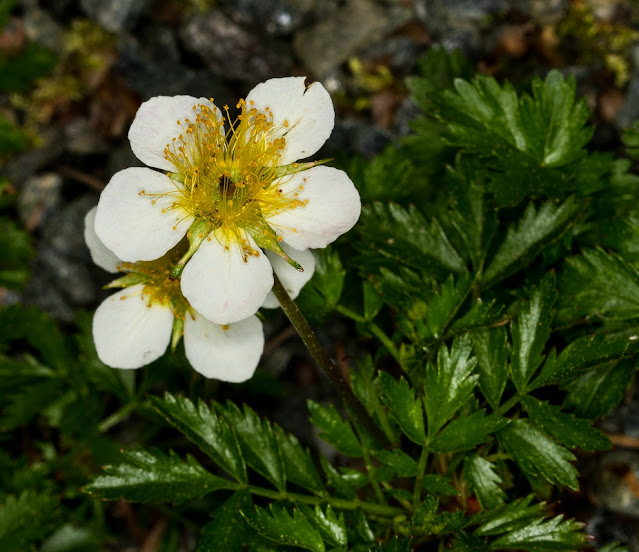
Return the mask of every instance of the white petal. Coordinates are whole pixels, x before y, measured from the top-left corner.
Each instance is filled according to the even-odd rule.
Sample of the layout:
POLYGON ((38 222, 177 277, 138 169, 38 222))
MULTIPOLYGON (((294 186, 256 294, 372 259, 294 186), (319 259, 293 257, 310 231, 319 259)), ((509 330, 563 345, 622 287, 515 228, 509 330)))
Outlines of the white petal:
MULTIPOLYGON (((304 285, 309 281, 313 274, 315 269, 315 258, 311 250, 297 251, 283 242, 281 244, 283 250, 303 267, 304 271, 300 272, 294 268, 281 257, 272 251, 267 251, 266 254, 270 261, 274 270, 288 294, 293 299, 297 296, 304 285)), ((275 308, 279 307, 279 303, 272 291, 267 296, 265 301, 262 306, 268 308, 275 308)))
POLYGON ((122 290, 106 299, 96 310, 93 321, 93 335, 98 356, 103 363, 115 368, 138 368, 151 362, 162 356, 168 346, 171 336, 174 316, 170 308, 156 302, 147 307, 148 297, 142 297, 143 285, 139 284, 122 290))
POLYGON ((219 229, 209 235, 186 265, 181 277, 181 288, 184 296, 193 308, 210 321, 219 324, 233 323, 255 314, 262 304, 273 283, 272 269, 269 261, 250 236, 243 236, 247 244, 257 255, 247 255, 243 252, 242 247, 235 239, 229 240, 219 229))
POLYGON ((282 129, 275 134, 286 138, 286 147, 279 165, 285 165, 310 156, 317 152, 329 137, 334 127, 334 110, 331 97, 321 83, 316 82, 305 88, 305 77, 287 77, 270 79, 256 86, 248 95, 246 99, 249 108, 254 107, 263 112, 268 107, 272 111, 274 127, 282 129), (283 126, 287 120, 288 126, 283 126))
MULTIPOLYGON (((183 123, 186 118, 194 120, 194 112, 193 107, 200 104, 216 109, 214 105, 206 98, 197 98, 190 96, 183 95, 171 97, 163 96, 153 97, 141 105, 129 130, 128 136, 133 152, 139 160, 150 166, 169 171, 175 171, 174 165, 165 158, 164 150, 167 145, 171 143, 173 138, 184 132, 184 128, 176 123, 179 121, 183 123)), ((216 111, 221 115, 220 111, 216 111)))
POLYGON ((305 205, 289 209, 268 217, 267 221, 286 243, 299 250, 310 248, 323 248, 353 227, 359 217, 361 210, 361 202, 357 190, 345 172, 331 167, 318 166, 289 177, 284 177, 281 182, 272 184, 287 194, 298 193, 297 200, 309 202, 305 205))
POLYGON ((94 224, 97 207, 93 207, 85 217, 84 235, 85 241, 90 252, 93 262, 101 268, 112 273, 116 273, 120 271, 118 267, 122 262, 119 258, 110 251, 99 239, 94 228, 94 224))
POLYGON ((253 374, 261 356, 264 345, 264 338, 261 321, 255 316, 251 316, 239 322, 225 326, 221 326, 208 321, 202 316, 194 312, 186 313, 184 331, 184 344, 187 358, 195 370, 208 378, 213 378, 223 381, 238 383, 249 379, 253 374))
POLYGON ((185 235, 194 218, 179 207, 173 205, 178 191, 177 184, 165 175, 147 168, 133 167, 116 173, 103 191, 98 204, 94 228, 98 237, 103 244, 123 261, 132 262, 157 259, 178 243, 185 235))

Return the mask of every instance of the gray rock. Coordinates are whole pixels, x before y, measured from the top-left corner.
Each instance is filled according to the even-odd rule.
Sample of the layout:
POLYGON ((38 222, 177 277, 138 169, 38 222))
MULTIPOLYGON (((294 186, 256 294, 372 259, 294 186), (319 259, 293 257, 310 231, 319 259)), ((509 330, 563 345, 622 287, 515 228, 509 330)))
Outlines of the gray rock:
POLYGON ((617 128, 623 129, 627 128, 635 121, 639 119, 639 73, 635 73, 631 79, 627 88, 626 99, 623 105, 617 114, 616 121, 617 128))
POLYGON ((181 63, 177 40, 172 29, 162 26, 149 26, 136 35, 121 35, 118 39, 118 48, 119 52, 117 70, 131 89, 140 94, 143 100, 160 95, 174 95, 185 94, 197 97, 214 97, 218 102, 229 103, 233 101, 233 96, 225 85, 208 70, 190 68, 181 63))
POLYGON ((81 0, 80 5, 87 15, 96 21, 105 29, 112 32, 119 32, 133 28, 139 16, 152 5, 152 0, 81 0))
POLYGON ((386 130, 364 122, 351 120, 337 121, 335 127, 331 136, 323 147, 318 153, 316 157, 319 159, 332 156, 337 154, 344 155, 358 154, 370 159, 382 151, 385 146, 390 142, 393 137, 392 133, 386 130))
POLYGON ((525 14, 529 14, 534 20, 542 25, 549 25, 557 23, 564 15, 569 5, 569 0, 509 0, 509 3, 512 8, 525 14))
POLYGON ((227 80, 234 80, 252 83, 256 83, 275 76, 283 76, 289 73, 291 66, 290 55, 283 51, 276 51, 277 43, 265 41, 264 36, 260 38, 240 27, 219 11, 214 10, 191 18, 180 30, 180 36, 186 48, 200 57, 208 66, 212 72, 227 80))
POLYGON ((633 481, 635 485, 639 483, 639 456, 636 452, 621 450, 616 450, 603 455, 599 466, 593 478, 594 479, 592 491, 598 503, 615 512, 633 516, 639 516, 639 500, 631 485, 627 481, 633 481))
POLYGON ((315 4, 315 0, 222 0, 217 3, 223 11, 235 22, 244 26, 250 26, 274 35, 288 35, 299 28, 313 9, 315 4))
POLYGON ((409 8, 402 5, 395 5, 392 11, 383 8, 372 0, 352 0, 328 17, 320 21, 313 27, 299 31, 294 38, 294 49, 296 54, 317 78, 323 78, 352 55, 361 50, 381 40, 391 31, 409 20, 412 14, 409 8))
POLYGON ((43 225, 50 216, 59 208, 61 201, 61 195, 62 177, 56 173, 46 173, 41 175, 31 177, 22 183, 17 202, 18 212, 20 218, 25 227, 31 230, 35 229, 43 225))
POLYGON ((25 27, 26 34, 29 39, 54 52, 61 52, 64 42, 64 29, 45 11, 39 8, 35 5, 31 6, 25 10, 23 19, 25 27))
POLYGON ((26 152, 14 158, 3 170, 3 175, 14 183, 17 187, 22 188, 24 183, 41 169, 55 161, 58 157, 64 153, 65 143, 62 130, 58 127, 40 128, 39 133, 41 140, 41 145, 37 148, 26 152))
POLYGON ((64 131, 66 142, 66 148, 69 152, 82 155, 109 152, 110 145, 91 125, 88 119, 79 116, 74 119, 64 127, 64 131))

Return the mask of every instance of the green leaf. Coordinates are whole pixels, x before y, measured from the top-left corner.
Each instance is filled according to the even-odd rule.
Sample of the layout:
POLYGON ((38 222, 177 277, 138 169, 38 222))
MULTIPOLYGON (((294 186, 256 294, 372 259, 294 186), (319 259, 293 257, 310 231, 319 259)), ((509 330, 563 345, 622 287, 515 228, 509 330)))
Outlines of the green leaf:
POLYGON ((313 527, 305 516, 298 510, 293 511, 292 517, 285 508, 275 505, 270 505, 270 513, 264 509, 256 506, 252 511, 244 512, 245 519, 259 534, 279 544, 294 546, 313 552, 325 552, 324 542, 321 536, 313 527))
POLYGON ((539 552, 551 550, 561 550, 572 551, 583 547, 587 541, 587 537, 581 530, 584 525, 573 520, 564 520, 563 516, 559 515, 549 520, 537 519, 530 521, 528 525, 497 538, 491 545, 492 550, 497 550, 506 548, 524 550, 532 552, 539 552))
POLYGON ((470 454, 464 460, 464 477, 468 482, 470 488, 475 494, 482 508, 486 510, 490 510, 497 507, 504 502, 506 498, 506 494, 500 486, 502 480, 495 471, 495 464, 476 454, 470 454))
POLYGON ((362 284, 363 296, 363 316, 366 321, 373 321, 384 304, 384 298, 378 293, 374 287, 369 281, 365 280, 362 284))
POLYGON ((369 550, 368 552, 411 552, 412 548, 411 549, 410 539, 406 538, 402 538, 395 536, 395 537, 387 541, 382 545, 378 543, 374 544, 369 550))
POLYGON ((534 477, 541 476, 552 484, 565 485, 574 490, 578 489, 577 470, 570 464, 575 458, 567 449, 558 445, 545 433, 522 419, 514 420, 497 434, 500 443, 514 459, 525 474, 534 477))
POLYGON ((431 494, 436 495, 457 496, 459 493, 457 489, 450 484, 450 478, 435 474, 424 474, 422 478, 422 487, 431 494))
POLYGON ((225 420, 219 417, 203 402, 199 401, 197 407, 188 399, 181 397, 175 397, 166 392, 163 400, 154 396, 148 397, 152 407, 172 425, 182 433, 237 481, 241 483, 247 483, 246 468, 237 436, 225 420))
POLYGON ((632 125, 628 128, 624 129, 622 133, 622 141, 626 147, 626 151, 629 156, 635 159, 639 159, 639 121, 634 121, 632 125))
POLYGON ((384 372, 380 372, 379 377, 379 383, 382 395, 382 400, 389 410, 392 416, 399 425, 406 436, 414 442, 421 445, 426 444, 424 422, 424 415, 421 400, 415 397, 415 391, 402 376, 397 382, 390 374, 384 372))
POLYGON ((388 204, 374 203, 363 209, 359 227, 362 237, 357 246, 362 254, 358 262, 375 274, 379 272, 380 265, 396 270, 398 264, 413 268, 428 274, 437 279, 444 279, 451 273, 460 274, 466 271, 465 262, 451 244, 440 224, 434 218, 428 223, 414 205, 407 210, 394 203, 388 204))
MULTIPOLYGON (((0 154, 9 154, 19 152, 25 150, 29 145, 29 140, 26 134, 5 118, 0 116, 0 154)), ((7 239, 2 239, 3 244, 10 243, 7 239)))
POLYGON ((247 533, 249 529, 242 513, 252 511, 253 505, 250 493, 245 490, 236 492, 223 504, 212 513, 212 520, 204 526, 197 547, 197 552, 209 552, 213 550, 226 550, 230 551, 241 550, 247 538, 247 533))
POLYGON ((53 69, 57 62, 55 55, 42 47, 39 44, 31 42, 26 45, 22 50, 19 55, 11 57, 0 56, 0 91, 5 92, 24 92, 33 84, 35 80, 45 75, 53 69))
POLYGON ((562 320, 585 317, 600 316, 610 319, 625 320, 639 317, 639 271, 619 256, 599 250, 583 250, 581 255, 566 259, 565 266, 560 279, 560 294, 559 315, 562 320))
POLYGON ((441 452, 459 452, 475 448, 476 445, 486 443, 492 438, 492 434, 502 428, 508 423, 507 419, 492 414, 486 415, 484 410, 479 410, 466 417, 456 419, 449 423, 431 442, 429 447, 432 451, 441 452))
POLYGON ((474 533, 479 536, 493 536, 518 530, 527 527, 530 523, 536 519, 543 519, 543 512, 545 503, 530 504, 534 496, 530 495, 521 499, 516 499, 497 508, 475 516, 474 521, 481 524, 474 533))
POLYGON ((512 326, 513 349, 512 360, 512 379, 520 393, 525 393, 528 383, 544 358, 542 353, 550 334, 553 315, 553 307, 557 296, 555 274, 551 272, 545 275, 537 288, 533 290, 528 299, 524 304, 515 322, 512 326))
POLYGON ((634 357, 639 351, 639 339, 637 335, 608 337, 601 335, 583 336, 571 342, 556 358, 549 356, 538 379, 532 384, 536 387, 557 383, 565 383, 577 374, 593 368, 601 364, 620 360, 625 358, 634 357))
POLYGON ((478 76, 470 83, 460 79, 455 80, 455 91, 448 90, 430 95, 438 116, 448 127, 451 143, 485 160, 497 177, 493 191, 499 206, 517 203, 526 197, 541 192, 556 192, 567 188, 570 171, 562 174, 559 168, 582 159, 585 155, 584 147, 592 135, 591 129, 583 127, 590 116, 584 99, 575 102, 575 82, 573 78, 564 79, 558 71, 551 71, 544 82, 536 78, 532 84, 532 96, 525 94, 518 98, 512 86, 507 82, 501 87, 492 77, 478 76))
POLYGON ((451 212, 451 222, 463 241, 467 255, 471 260, 474 271, 479 271, 483 269, 487 251, 497 228, 497 220, 495 210, 492 204, 486 197, 486 168, 479 158, 457 155, 455 167, 447 167, 446 180, 451 212))
POLYGON ((275 425, 273 428, 274 433, 284 465, 286 479, 291 482, 316 494, 325 495, 324 486, 313 461, 308 451, 303 448, 298 440, 294 435, 284 432, 281 427, 275 425))
POLYGON ((46 493, 37 493, 30 491, 23 491, 19 496, 5 495, 0 503, 0 549, 4 552, 22 552, 32 549, 32 545, 49 533, 57 520, 59 505, 57 499, 46 493))
POLYGON ((564 402, 565 406, 573 410, 579 416, 593 420, 604 416, 615 406, 620 403, 634 376, 635 368, 634 359, 600 366, 587 372, 573 381, 568 387, 568 393, 564 402))
POLYGON ((338 304, 341 297, 346 272, 342 264, 337 250, 330 248, 325 248, 314 251, 316 262, 315 270, 311 279, 303 289, 307 290, 309 303, 315 304, 328 311, 333 310, 338 304))
POLYGON ((44 541, 39 549, 39 552, 93 552, 101 549, 102 536, 97 529, 84 527, 80 527, 67 523, 59 528, 44 541))
POLYGON ((439 289, 427 302, 427 309, 425 313, 424 322, 427 331, 422 333, 422 339, 441 339, 445 330, 457 313, 458 310, 464 302, 471 289, 473 278, 468 272, 459 276, 456 282, 452 275, 441 285, 439 289))
POLYGON ((591 421, 582 418, 578 418, 572 414, 561 412, 560 407, 554 406, 545 401, 541 401, 531 396, 523 396, 521 402, 531 419, 538 427, 546 432, 558 442, 569 448, 580 448, 587 451, 602 450, 608 450, 611 446, 610 440, 599 430, 593 427, 591 421))
POLYGON ((319 437, 331 444, 339 451, 351 457, 362 457, 362 451, 361 446, 349 422, 342 419, 342 418, 333 405, 325 407, 309 399, 307 403, 311 416, 311 422, 320 430, 319 437))
POLYGON ((426 368, 425 391, 424 402, 427 414, 429 439, 432 439, 441 428, 470 397, 478 380, 478 376, 472 373, 476 363, 476 359, 470 356, 472 349, 469 335, 464 335, 454 340, 450 352, 444 344, 439 349, 436 367, 429 363, 426 368))
POLYGON ((189 454, 185 462, 172 452, 167 455, 160 451, 153 449, 149 451, 122 451, 125 462, 115 466, 104 466, 105 475, 100 475, 85 487, 85 491, 101 498, 112 500, 123 499, 134 502, 164 501, 178 503, 202 497, 211 492, 223 489, 237 489, 237 484, 208 472, 189 454))
POLYGON ((275 435, 269 421, 261 419, 251 408, 245 404, 242 411, 233 403, 229 401, 223 406, 217 405, 218 413, 222 415, 234 430, 238 438, 242 451, 242 455, 247 464, 273 484, 279 490, 283 492, 286 488, 286 480, 283 462, 275 435))
POLYGON ((533 202, 529 203, 517 225, 509 226, 504 240, 499 247, 486 268, 482 280, 482 287, 492 286, 532 262, 542 251, 559 238, 562 233, 574 222, 578 214, 583 208, 581 203, 570 197, 561 203, 554 200, 546 201, 537 208, 533 202))
POLYGON ((482 393, 492 408, 497 409, 500 404, 502 395, 509 375, 508 356, 507 329, 503 326, 499 326, 491 329, 472 332, 473 347, 478 361, 479 375, 479 386, 482 393))
POLYGON ((413 477, 417 475, 418 469, 417 462, 400 449, 394 449, 390 450, 378 450, 373 452, 374 455, 381 463, 395 471, 399 477, 413 477))
POLYGON ((324 512, 317 504, 313 509, 301 503, 299 507, 306 517, 319 532, 325 542, 336 547, 344 547, 348 545, 347 533, 343 515, 344 514, 336 515, 329 504, 324 512))

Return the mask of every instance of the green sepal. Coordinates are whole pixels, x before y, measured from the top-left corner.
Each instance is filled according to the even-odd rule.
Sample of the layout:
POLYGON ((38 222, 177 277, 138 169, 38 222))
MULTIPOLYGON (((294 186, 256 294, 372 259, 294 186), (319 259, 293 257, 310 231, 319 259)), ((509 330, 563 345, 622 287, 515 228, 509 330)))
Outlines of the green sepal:
POLYGON ((147 276, 139 273, 132 272, 125 275, 115 280, 104 286, 104 289, 117 288, 124 288, 133 286, 142 283, 147 280, 147 276))
MULTIPOLYGON (((181 338, 183 334, 184 324, 185 322, 183 317, 175 316, 174 318, 172 331, 171 342, 171 351, 174 353, 181 338)), ((185 315, 186 316, 190 315, 187 312, 185 315)))
POLYGON ((262 217, 260 217, 257 224, 245 227, 245 229, 255 241, 258 247, 272 251, 284 259, 287 263, 300 272, 304 271, 303 267, 297 262, 291 258, 284 252, 279 243, 276 232, 268 224, 262 217))
POLYGON ((174 280, 179 279, 186 264, 199 248, 202 243, 208 236, 214 228, 212 222, 206 219, 196 219, 191 225, 187 232, 187 236, 189 243, 189 247, 187 251, 174 267, 171 271, 170 279, 174 280))
POLYGON ((309 169, 316 166, 324 164, 332 160, 328 158, 316 161, 303 163, 292 163, 288 165, 277 167, 274 171, 275 178, 279 178, 285 176, 298 173, 309 169))

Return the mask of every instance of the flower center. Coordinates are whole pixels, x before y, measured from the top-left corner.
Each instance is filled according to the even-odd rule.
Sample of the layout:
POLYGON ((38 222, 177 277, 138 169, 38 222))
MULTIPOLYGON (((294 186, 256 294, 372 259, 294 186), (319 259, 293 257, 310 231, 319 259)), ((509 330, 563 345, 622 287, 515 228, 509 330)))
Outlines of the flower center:
POLYGON ((119 282, 125 287, 139 283, 144 285, 143 294, 149 306, 154 303, 170 306, 176 317, 183 318, 185 312, 188 307, 188 303, 181 293, 180 282, 171 278, 171 270, 184 253, 188 245, 185 239, 177 246, 170 250, 161 258, 151 261, 140 261, 133 263, 124 262, 121 266, 122 271, 130 273, 113 283, 119 282))
POLYGON ((225 117, 221 114, 219 109, 200 104, 193 106, 194 118, 176 122, 181 131, 164 150, 165 158, 175 166, 176 172, 169 176, 184 185, 175 190, 175 207, 179 207, 197 219, 202 219, 211 223, 213 229, 222 229, 226 237, 240 241, 242 236, 238 229, 254 229, 262 227, 264 218, 286 209, 302 206, 306 203, 297 199, 299 189, 284 192, 281 186, 291 178, 290 173, 295 171, 283 171, 279 164, 287 142, 283 136, 289 125, 287 120, 281 125, 274 125, 272 111, 268 108, 262 113, 242 100, 236 105, 242 112, 234 122, 230 122, 229 107, 224 105, 225 117))

